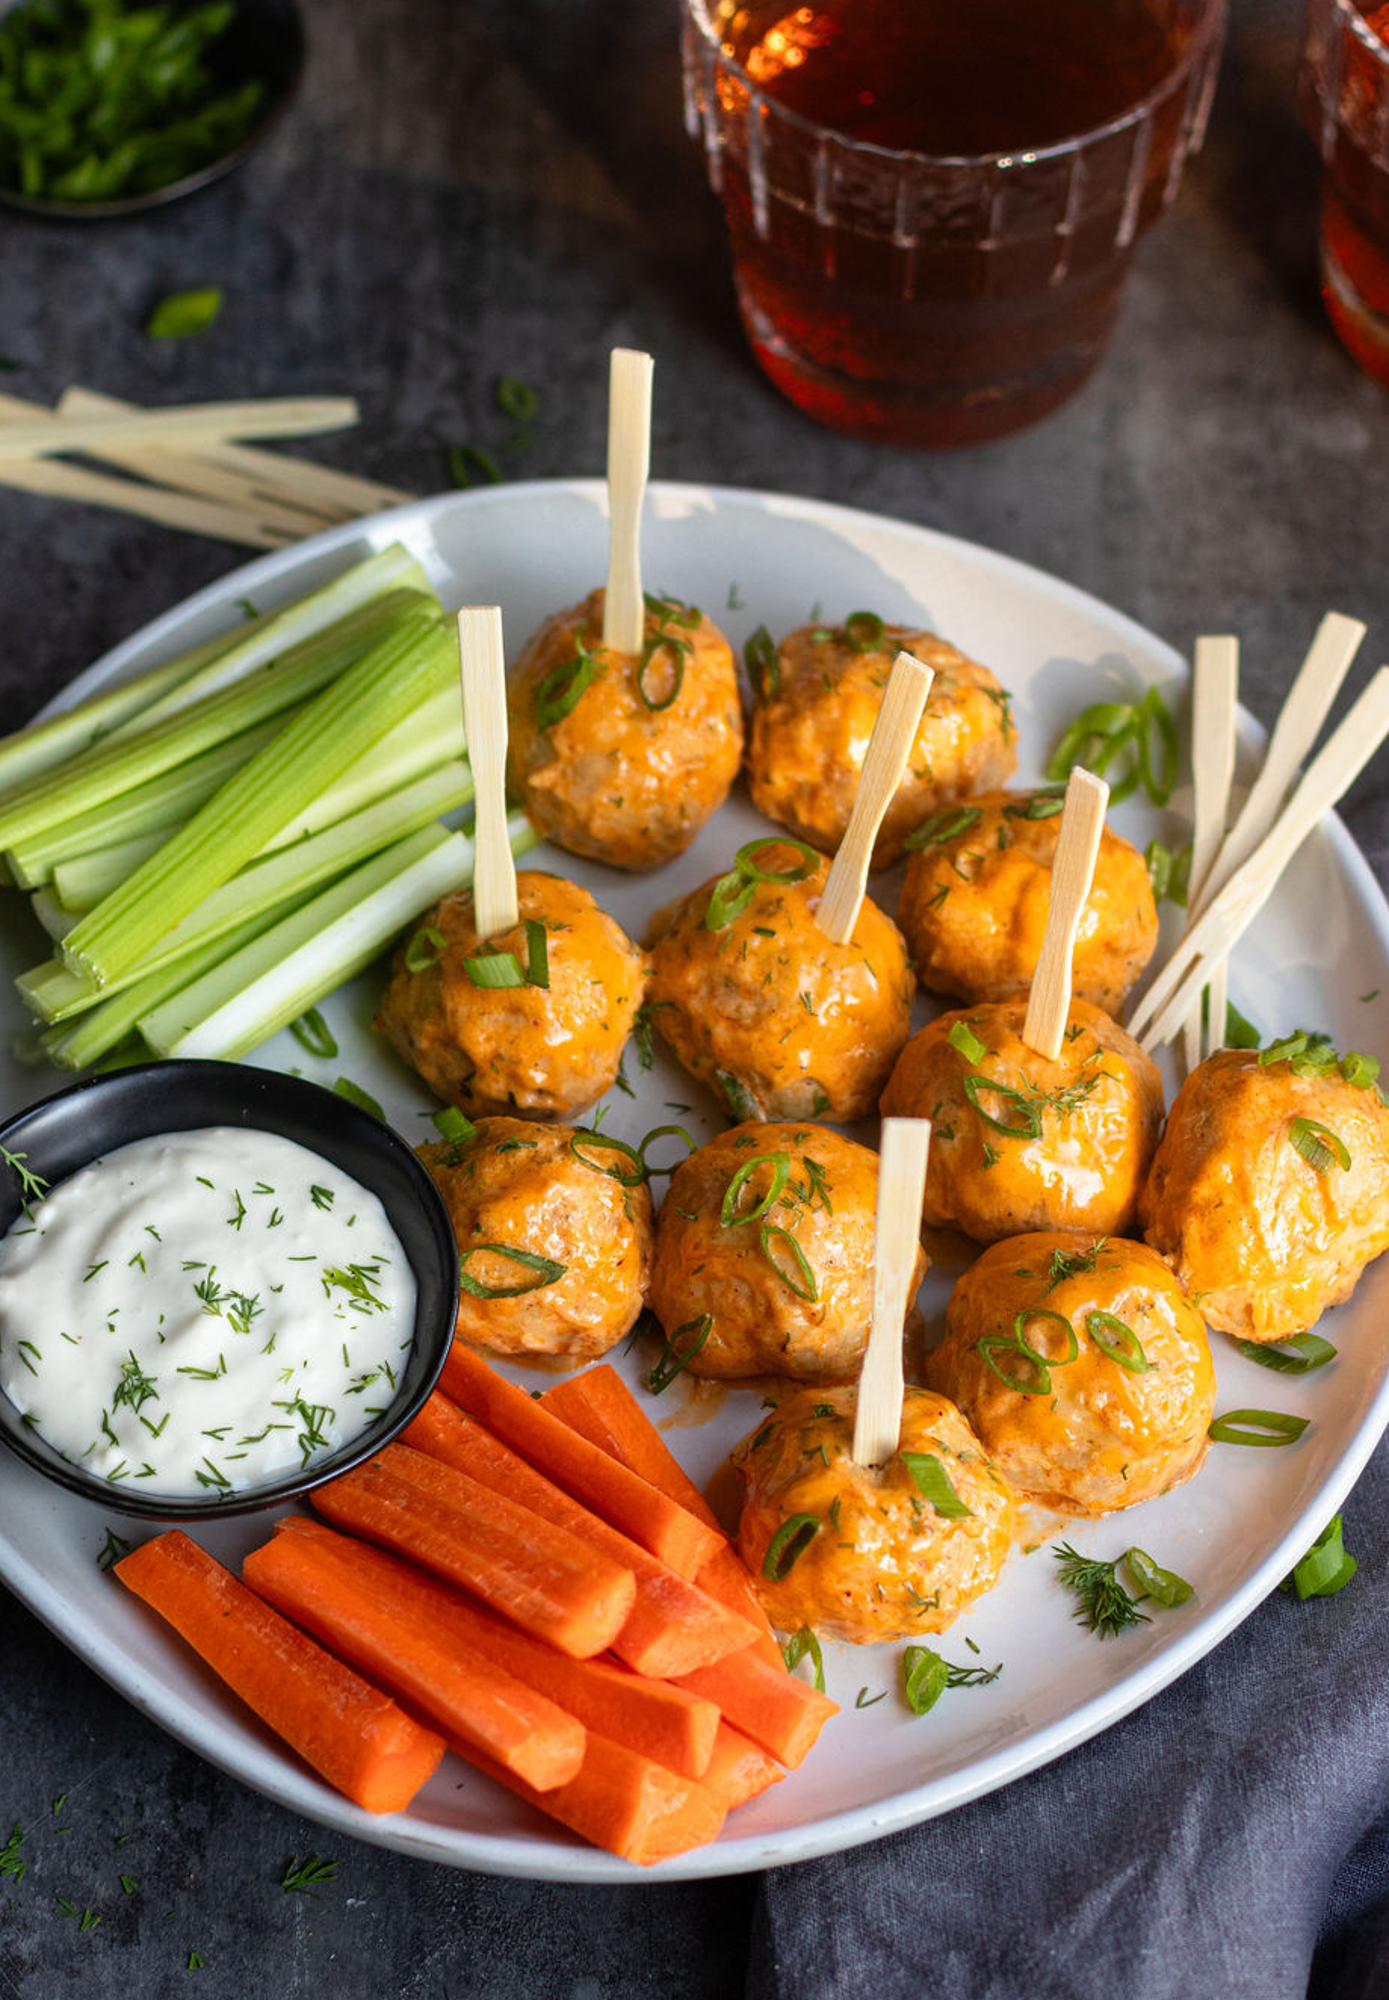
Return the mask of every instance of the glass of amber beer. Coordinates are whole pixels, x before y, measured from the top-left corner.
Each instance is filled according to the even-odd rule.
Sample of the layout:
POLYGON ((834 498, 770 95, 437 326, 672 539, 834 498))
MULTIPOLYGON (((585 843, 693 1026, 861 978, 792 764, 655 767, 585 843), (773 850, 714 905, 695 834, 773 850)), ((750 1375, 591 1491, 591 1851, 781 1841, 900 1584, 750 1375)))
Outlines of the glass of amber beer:
POLYGON ((1185 163, 1202 139, 1220 55, 1226 0, 773 0, 684 0, 683 49, 687 126, 703 143, 710 179, 725 208, 741 315, 755 356, 775 385, 816 419, 865 438, 935 449, 971 445, 1018 430, 1054 409, 1078 388, 1104 351, 1138 238, 1176 196, 1185 163))
POLYGON ((1348 0, 1311 0, 1301 82, 1303 108, 1323 161, 1320 245, 1321 287, 1327 311, 1340 340, 1367 373, 1389 386, 1389 5, 1370 1, 1363 11, 1348 0))

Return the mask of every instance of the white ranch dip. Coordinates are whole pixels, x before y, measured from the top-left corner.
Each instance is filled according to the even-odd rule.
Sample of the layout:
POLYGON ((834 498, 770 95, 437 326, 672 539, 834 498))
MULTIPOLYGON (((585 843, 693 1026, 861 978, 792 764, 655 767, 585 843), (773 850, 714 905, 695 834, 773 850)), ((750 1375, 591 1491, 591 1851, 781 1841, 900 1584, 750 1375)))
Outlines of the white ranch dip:
POLYGON ((260 1131, 216 1126, 136 1141, 83 1168, 30 1207, 0 1243, 0 1387, 47 1443, 100 1479, 170 1496, 215 1498, 296 1471, 355 1436, 390 1403, 413 1336, 416 1286, 409 1262, 378 1198, 326 1159, 283 1137, 260 1131))

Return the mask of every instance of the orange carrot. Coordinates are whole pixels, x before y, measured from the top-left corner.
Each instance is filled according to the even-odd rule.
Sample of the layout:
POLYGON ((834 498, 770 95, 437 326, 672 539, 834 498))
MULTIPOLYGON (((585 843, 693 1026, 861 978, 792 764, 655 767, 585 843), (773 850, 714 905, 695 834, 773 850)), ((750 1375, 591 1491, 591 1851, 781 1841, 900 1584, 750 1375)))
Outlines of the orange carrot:
POLYGON ((650 1865, 714 1840, 726 1815, 724 1806, 701 1782, 681 1776, 623 1746, 590 1731, 583 1766, 574 1781, 551 1792, 538 1793, 476 1753, 466 1752, 468 1761, 542 1811, 594 1843, 638 1865, 650 1865))
POLYGON ((496 1665, 455 1645, 430 1600, 448 1593, 418 1571, 320 1527, 316 1533, 284 1534, 246 1556, 242 1577, 256 1592, 442 1730, 451 1743, 472 1745, 540 1791, 571 1781, 581 1767, 586 1729, 571 1713, 496 1665))
POLYGON ((791 1673, 771 1666, 751 1648, 679 1679, 678 1684, 717 1703, 728 1721, 788 1767, 793 1768, 804 1760, 828 1718, 839 1711, 836 1704, 791 1673))
POLYGON ((699 1777, 708 1765, 719 1726, 719 1711, 709 1701, 603 1660, 575 1661, 508 1625, 445 1584, 395 1556, 353 1540, 303 1516, 287 1516, 278 1523, 274 1551, 289 1540, 331 1555, 335 1567, 349 1562, 377 1601, 399 1607, 417 1630, 427 1630, 451 1655, 484 1661, 549 1698, 588 1727, 686 1776, 699 1777))
MULTIPOLYGON (((670 1451, 666 1442, 623 1380, 609 1364, 601 1364, 554 1384, 542 1397, 543 1404, 585 1438, 716 1529, 719 1524, 712 1508, 670 1451)), ((754 1585, 735 1549, 725 1541, 697 1572, 698 1587, 754 1625, 759 1635, 758 1648, 771 1666, 781 1667, 782 1656, 754 1585)))
POLYGON ((555 1483, 681 1575, 691 1579, 721 1544, 722 1536, 687 1509, 593 1445, 516 1386, 506 1381, 464 1343, 455 1340, 439 1384, 443 1393, 555 1483))
POLYGON ((349 1529, 403 1553, 466 1588, 517 1624, 574 1657, 585 1658, 607 1649, 627 1621, 636 1592, 633 1574, 575 1537, 436 1460, 398 1444, 391 1444, 362 1466, 312 1491, 315 1510, 349 1529))
POLYGON ((710 1764, 702 1780, 730 1812, 781 1780, 785 1773, 768 1753, 726 1722, 721 1722, 710 1764))
POLYGON ((754 1640, 755 1628, 583 1507, 436 1391, 403 1435, 403 1441, 530 1509, 554 1525, 578 1537, 632 1571, 637 1581, 633 1611, 611 1647, 618 1657, 640 1674, 662 1678, 686 1672, 743 1649, 754 1640))
POLYGON ((406 1715, 397 1704, 289 1623, 179 1530, 171 1530, 131 1552, 114 1566, 122 1582, 163 1617, 258 1716, 326 1780, 366 1810, 379 1813, 401 1811, 438 1766, 445 1746, 441 1737, 406 1715))

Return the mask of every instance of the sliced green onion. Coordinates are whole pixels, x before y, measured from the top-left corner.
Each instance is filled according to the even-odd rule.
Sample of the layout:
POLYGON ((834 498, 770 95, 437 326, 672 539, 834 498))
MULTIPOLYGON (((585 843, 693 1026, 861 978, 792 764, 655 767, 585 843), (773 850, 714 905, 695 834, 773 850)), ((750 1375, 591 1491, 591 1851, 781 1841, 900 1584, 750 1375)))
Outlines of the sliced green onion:
POLYGON ((539 919, 525 919, 525 928, 527 943, 527 961, 525 973, 526 984, 539 989, 549 989, 548 943, 545 925, 539 919))
POLYGON ((1138 1338, 1130 1326, 1114 1314, 1103 1311, 1090 1311, 1085 1316, 1086 1329, 1090 1337, 1107 1357, 1128 1371, 1137 1374, 1149 1372, 1151 1366, 1138 1338))
POLYGON ((665 1176, 674 1172, 676 1167, 654 1167, 646 1160, 647 1148, 663 1137, 677 1135, 685 1141, 687 1149, 686 1157, 698 1150, 696 1142, 683 1126, 676 1124, 666 1124, 654 1128, 643 1137, 637 1150, 647 1176, 665 1176))
POLYGON ((762 1574, 771 1581, 782 1582, 820 1531, 823 1524, 818 1516, 802 1513, 790 1517, 781 1524, 771 1539, 762 1562, 762 1574))
POLYGON ((973 1031, 967 1021, 959 1020, 952 1025, 947 1036, 948 1043, 970 1063, 977 1064, 983 1061, 989 1053, 988 1048, 973 1031))
POLYGON ((1281 1447, 1298 1440, 1308 1427, 1309 1419, 1270 1410, 1244 1408, 1226 1412, 1213 1420, 1208 1429, 1208 1436, 1212 1442, 1269 1448, 1281 1447))
POLYGON ((545 1287, 564 1277, 568 1267, 549 1258, 504 1244, 487 1243, 472 1246, 460 1257, 460 1286, 471 1295, 483 1299, 506 1299, 520 1296, 545 1287), (465 1267, 472 1256, 482 1254, 496 1255, 516 1263, 536 1274, 530 1281, 507 1287, 487 1285, 473 1277, 465 1267))
POLYGON ((1235 1346, 1247 1359, 1276 1372, 1300 1375, 1321 1367, 1336 1358, 1338 1350, 1331 1343, 1310 1331, 1290 1337, 1286 1342, 1261 1343, 1250 1340, 1236 1340, 1235 1346))
POLYGON ((1375 1058, 1352 1049, 1341 1059, 1340 1066, 1341 1075, 1347 1083, 1357 1088, 1367 1089, 1376 1082, 1380 1072, 1380 1062, 1375 1058))
POLYGON ((675 640, 668 634, 658 633, 644 648, 636 670, 635 683, 637 694, 648 712, 662 712, 672 706, 682 691, 688 643, 675 640), (671 690, 662 698, 653 700, 647 692, 645 681, 657 653, 666 648, 675 656, 671 690))
POLYGON ((713 1314, 706 1312, 680 1326, 664 1342, 662 1354, 648 1376, 648 1386, 653 1394, 662 1393, 690 1364, 706 1343, 712 1329, 713 1314))
POLYGON ((751 684, 758 699, 765 701, 775 697, 780 688, 780 665, 778 651, 767 627, 761 624, 749 637, 744 647, 744 660, 751 684))
POLYGON ((438 963, 446 948, 447 942, 442 932, 432 926, 425 926, 415 932, 406 948, 404 959, 404 966, 407 973, 417 975, 438 963))
POLYGON ((1103 775, 1121 752, 1131 751, 1130 761, 1111 783, 1111 801, 1120 803, 1141 785, 1151 803, 1160 807, 1168 804, 1175 781, 1177 762, 1176 726, 1160 693, 1154 686, 1136 703, 1103 702, 1089 705, 1061 735, 1045 768, 1045 776, 1056 783, 1066 779, 1074 765, 1083 764, 1098 776, 1103 775), (1150 745, 1156 739, 1157 755, 1150 745))
POLYGON ((1029 821, 1042 821, 1059 815, 1063 811, 1065 800, 1064 788, 1059 786, 1033 792, 1025 802, 1010 804, 1004 808, 1006 817, 1023 819, 1029 821))
POLYGON ((431 1121, 443 1139, 456 1147, 475 1139, 477 1129, 474 1123, 456 1107, 449 1106, 431 1114, 431 1121))
POLYGON ((969 806, 960 807, 950 806, 938 810, 932 814, 911 833, 906 836, 902 844, 906 851, 919 851, 930 846, 946 844, 972 828, 982 817, 981 808, 969 806))
POLYGON ((1167 898, 1180 906, 1185 906, 1188 900, 1192 847, 1190 841, 1173 851, 1156 839, 1149 843, 1144 855, 1155 902, 1167 898))
POLYGON ((335 1058, 339 1052, 338 1044, 320 1011, 316 1007, 310 1009, 290 1023, 291 1031, 307 1052, 314 1056, 327 1059, 335 1058))
POLYGON ((1304 1117, 1292 1119, 1288 1134, 1290 1142, 1303 1159, 1319 1174, 1325 1174, 1333 1164, 1344 1170, 1349 1170, 1351 1163, 1350 1153, 1339 1136, 1323 1124, 1304 1117))
POLYGON ((521 423, 529 422, 538 414, 539 398, 533 386, 519 377, 504 375, 497 379, 495 391, 497 406, 503 414, 521 423))
POLYGON ((971 1517, 973 1512, 959 1497, 940 1459, 933 1454, 902 1451, 898 1455, 918 1489, 938 1515, 951 1520, 971 1517))
POLYGON ((1045 1368, 1072 1364, 1079 1356, 1079 1342, 1070 1320, 1058 1311, 1038 1306, 1021 1310, 1015 1317, 1013 1337, 1022 1352, 1041 1366, 1045 1368), (1067 1343, 1067 1351, 1064 1355, 1050 1356, 1042 1353, 1028 1341, 1024 1329, 1034 1318, 1054 1321, 1062 1327, 1067 1343))
POLYGON ((713 1074, 715 1083, 721 1092, 734 1118, 740 1121, 758 1120, 761 1115, 760 1106, 747 1085, 727 1071, 716 1069, 713 1074))
POLYGON ((150 314, 145 326, 145 334, 152 339, 182 339, 201 333, 211 326, 221 314, 224 293, 218 287, 202 287, 171 294, 159 301, 150 314))
POLYGON ((340 1076, 334 1081, 333 1088, 335 1093, 384 1124, 386 1120, 384 1110, 376 1098, 348 1077, 340 1076))
POLYGON ((1012 1137, 1037 1138, 1042 1132, 1042 1111, 1038 1102, 1020 1091, 980 1073, 971 1073, 962 1080, 967 1099, 980 1118, 993 1129, 1012 1137), (1016 1124, 1006 1123, 985 1110, 978 1100, 982 1090, 1002 1098, 1018 1110, 1022 1122, 1016 1124))
POLYGON ((527 983, 525 973, 515 953, 505 951, 490 953, 479 953, 463 960, 463 969, 474 988, 486 990, 499 990, 523 987, 527 983))
POLYGON ((756 889, 757 883, 737 869, 719 878, 713 888, 703 922, 706 929, 713 930, 722 929, 749 906, 756 889))
POLYGON ((807 843, 779 833, 747 842, 736 851, 734 858, 735 868, 756 882, 783 885, 803 880, 814 874, 822 859, 818 851, 807 843), (768 870, 759 866, 755 858, 758 853, 777 847, 790 847, 800 855, 801 861, 784 870, 768 870))
POLYGON ((875 613, 868 611, 857 611, 849 614, 844 623, 845 639, 851 650, 860 654, 875 651, 881 646, 886 632, 885 621, 875 613))
POLYGON ((975 1342, 975 1348, 987 1367, 1011 1390, 1022 1395, 1045 1395, 1051 1392, 1050 1365, 1015 1337, 999 1334, 986 1334, 975 1342), (1030 1382, 1006 1371, 992 1358, 997 1354, 1016 1354, 1036 1378, 1030 1382))
POLYGON ((1257 1049, 1261 1040, 1260 1031, 1240 1013, 1233 1003, 1227 1000, 1224 1046, 1236 1049, 1248 1050, 1257 1049))
POLYGON ((647 1178, 647 1170, 638 1151, 619 1139, 598 1132, 591 1128, 576 1128, 570 1135, 569 1150, 580 1164, 615 1180, 625 1188, 643 1184, 647 1178), (604 1165, 599 1161, 588 1158, 581 1149, 581 1145, 625 1156, 632 1164, 632 1171, 626 1173, 617 1165, 604 1165))
POLYGON ((781 1226, 763 1222, 759 1232, 759 1250, 779 1278, 795 1296, 807 1303, 817 1303, 820 1295, 816 1276, 802 1248, 788 1230, 781 1226), (797 1269, 794 1275, 779 1261, 773 1247, 774 1240, 787 1246, 797 1269))
POLYGON ((809 1658, 812 1665, 812 1684, 818 1692, 825 1693, 825 1681, 823 1655, 817 1635, 811 1627, 803 1626, 780 1648, 787 1672, 793 1672, 803 1658, 809 1658))
POLYGON ((577 653, 573 659, 562 662, 547 672, 535 689, 535 720, 538 730, 548 731, 570 714, 599 673, 600 663, 598 657, 586 647, 581 636, 576 634, 577 653))
POLYGON ((948 1686, 950 1670, 946 1661, 931 1649, 920 1645, 908 1645, 904 1650, 902 1661, 904 1691, 909 1708, 918 1716, 928 1713, 948 1686))
POLYGON ((1348 1584, 1358 1569, 1358 1562, 1344 1550, 1342 1517, 1339 1513, 1331 1521, 1285 1580, 1281 1588, 1295 1591, 1300 1600, 1333 1595, 1348 1584))
POLYGON ((1149 1599, 1166 1608, 1172 1608, 1189 1601, 1194 1594, 1192 1585, 1176 1573, 1160 1566, 1141 1549, 1134 1547, 1126 1551, 1123 1559, 1139 1589, 1141 1597, 1149 1599))
POLYGON ((1160 808, 1168 805, 1176 780, 1179 757, 1176 727, 1170 712, 1158 689, 1152 686, 1137 710, 1141 720, 1136 739, 1138 780, 1151 803, 1160 808), (1156 758, 1150 745, 1155 743, 1157 754, 1156 758))
POLYGON ((728 1183, 721 1204, 719 1218, 721 1226, 727 1228, 758 1220, 768 1213, 782 1193, 790 1173, 790 1155, 781 1151, 754 1156, 739 1167, 728 1183), (772 1179, 768 1190, 754 1206, 742 1211, 737 1208, 738 1199, 747 1181, 758 1168, 765 1165, 772 1167, 772 1179))

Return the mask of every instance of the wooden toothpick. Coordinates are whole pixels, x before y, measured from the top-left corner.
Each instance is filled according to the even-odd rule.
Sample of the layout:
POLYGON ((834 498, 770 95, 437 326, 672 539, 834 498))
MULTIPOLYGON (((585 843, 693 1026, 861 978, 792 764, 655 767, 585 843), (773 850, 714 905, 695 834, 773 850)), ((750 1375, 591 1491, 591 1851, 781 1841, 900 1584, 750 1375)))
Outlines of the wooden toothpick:
POLYGON ((645 627, 640 558, 640 518, 649 465, 653 357, 642 351, 618 348, 611 353, 607 473, 610 525, 609 562, 605 595, 602 643, 608 649, 633 655, 641 651, 645 627))
POLYGON ((496 606, 463 608, 457 613, 465 736, 475 789, 475 855, 473 885, 475 921, 480 941, 514 928, 519 918, 515 864, 508 837, 505 785, 508 734, 501 610, 496 606))
POLYGON ((849 942, 865 895, 874 844, 883 818, 901 782, 935 673, 907 651, 898 651, 865 756, 851 818, 831 866, 816 915, 817 926, 831 942, 842 946, 849 942))
MULTIPOLYGON (((1192 745, 1193 783, 1193 828, 1187 909, 1194 910, 1225 837, 1230 788, 1234 772, 1239 643, 1235 637, 1198 637, 1193 660, 1192 745)), ((1223 959, 1213 972, 1204 1007, 1199 999, 1184 1024, 1184 1049, 1187 1071, 1194 1069, 1213 1049, 1223 1045, 1227 994, 1226 967, 1223 959)))
POLYGON ((883 1121, 877 1186, 872 1321, 858 1383, 852 1457, 862 1467, 877 1467, 898 1451, 905 1386, 902 1357, 903 1333, 918 1253, 931 1126, 927 1119, 889 1118, 883 1121))
POLYGON ((1080 767, 1075 767, 1068 780, 1051 875, 1048 917, 1030 992, 1022 1033, 1024 1042, 1047 1061, 1057 1060, 1071 1004, 1075 940, 1081 916, 1091 888, 1110 791, 1106 782, 1080 767))

